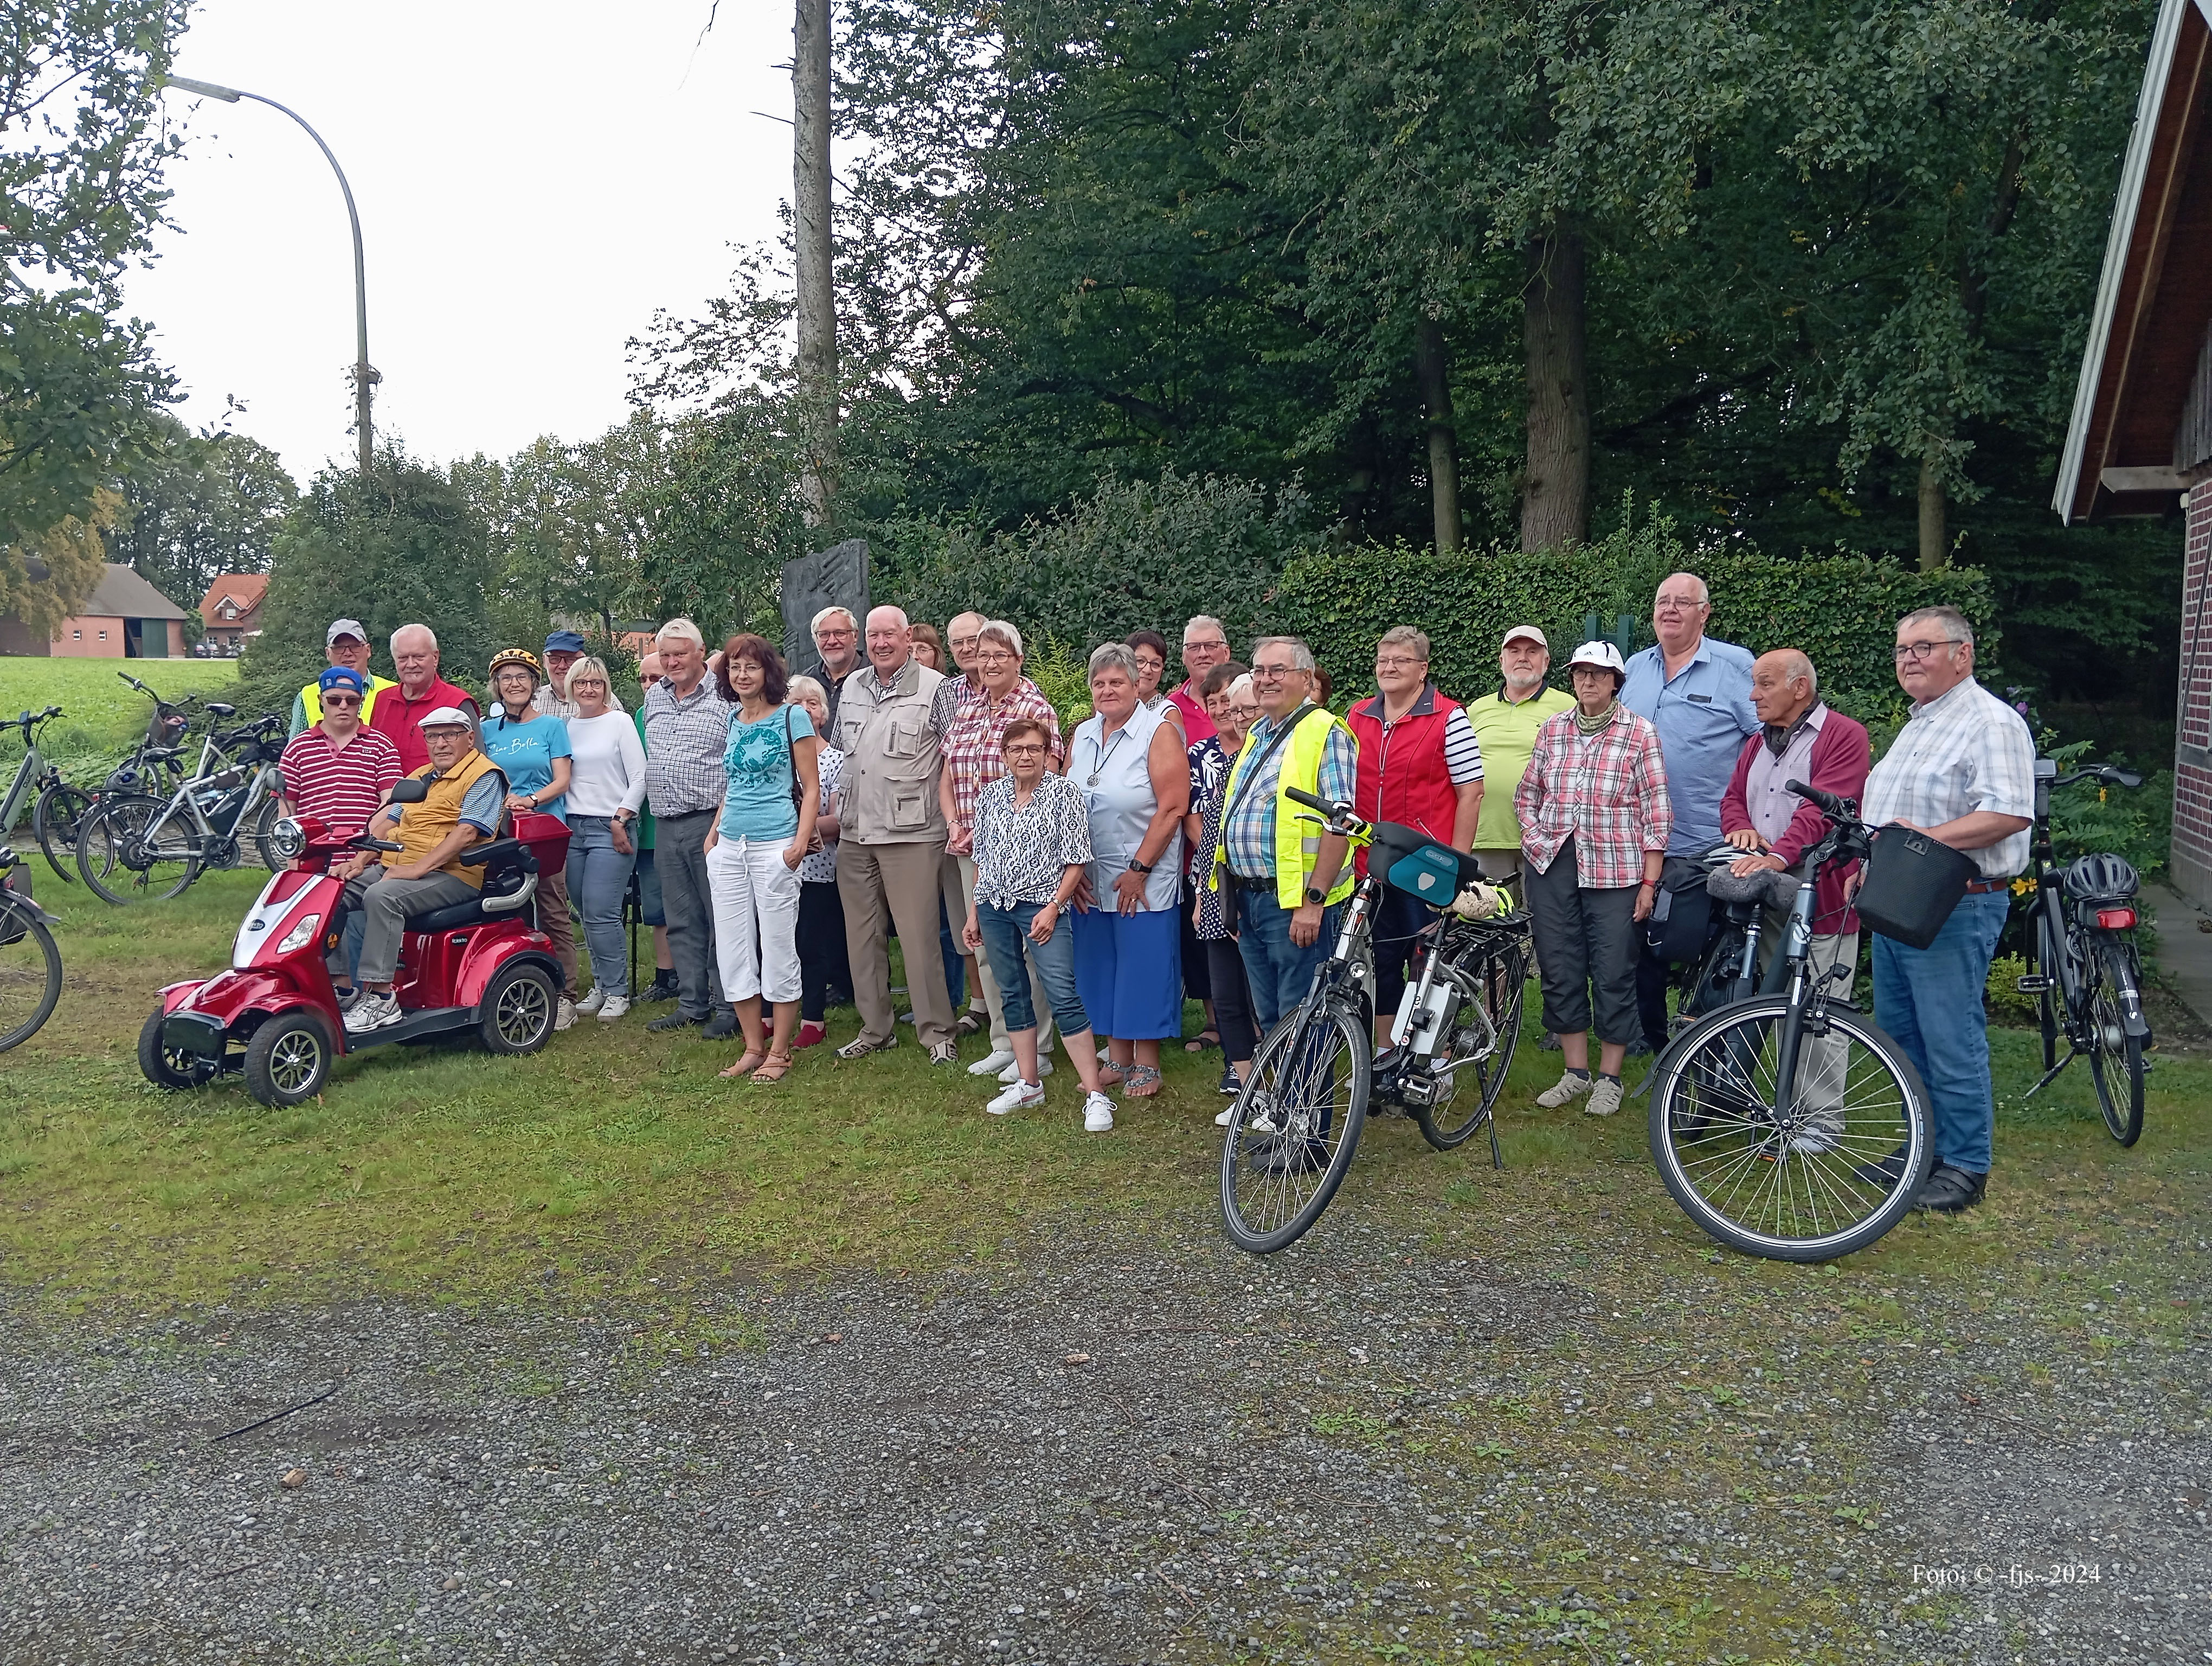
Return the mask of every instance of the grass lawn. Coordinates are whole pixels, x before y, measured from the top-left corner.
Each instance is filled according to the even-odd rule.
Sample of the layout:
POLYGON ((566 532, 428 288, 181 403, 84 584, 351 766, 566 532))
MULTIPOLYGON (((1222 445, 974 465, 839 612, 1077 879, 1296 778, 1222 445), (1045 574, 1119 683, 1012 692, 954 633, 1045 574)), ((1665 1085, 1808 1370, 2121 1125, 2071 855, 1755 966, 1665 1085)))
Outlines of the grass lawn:
MULTIPOLYGON (((817 1048, 775 1088, 717 1079, 736 1046, 645 1033, 645 1008, 611 1028, 586 1018, 533 1058, 499 1061, 463 1046, 380 1049, 341 1064, 322 1100, 289 1112, 262 1110, 234 1079, 192 1095, 164 1095, 140 1079, 134 1039, 161 982, 218 969, 257 879, 244 873, 209 877, 176 902, 114 910, 43 875, 40 897, 59 914, 69 988, 46 1030, 0 1063, 0 1279, 62 1307, 118 1312, 224 1299, 261 1301, 382 1289, 471 1300, 544 1288, 611 1297, 769 1270, 852 1262, 904 1268, 991 1254, 1066 1219, 1210 1219, 1218 1172, 1218 1054, 1173 1055, 1164 1095, 1127 1105, 1110 1136, 1084 1135, 1072 1070, 1050 1078, 1046 1112, 991 1118, 980 1109, 990 1084, 928 1066, 909 1031, 894 1053, 849 1065, 817 1048)), ((2023 1241, 2130 1256, 2202 1217, 2212 1158, 2212 1066, 2197 1058, 2159 1059, 2142 1144, 2123 1152, 2102 1133, 2086 1069, 2078 1065, 2031 1104, 2033 1036, 1996 1031, 2000 1097, 1996 1170, 1987 1206, 1959 1221, 1911 1221, 1847 1264, 1855 1281, 2002 1265, 2023 1241)), ((1372 1122, 1335 1210, 1374 1211, 1463 1252, 1551 1260, 1582 1212, 1601 1207, 1607 1228, 1701 1245, 1651 1172, 1640 1108, 1607 1122, 1532 1107, 1558 1069, 1530 1028, 1500 1107, 1506 1168, 1495 1173, 1480 1140, 1449 1156, 1431 1152, 1408 1122, 1372 1122)), ((1755 1280, 1788 1285, 1808 1271, 1753 1263, 1755 1280)), ((831 1014, 833 1043, 857 1028, 848 1009, 831 1014)))
MULTIPOLYGON (((125 671, 173 702, 188 692, 216 696, 236 682, 239 662, 230 660, 114 660, 0 656, 0 716, 60 704, 65 714, 41 733, 41 748, 70 779, 96 788, 99 781, 84 777, 105 772, 108 761, 141 735, 152 714, 152 704, 121 680, 117 672, 125 671)), ((0 788, 22 756, 20 735, 12 731, 0 736, 0 788)))

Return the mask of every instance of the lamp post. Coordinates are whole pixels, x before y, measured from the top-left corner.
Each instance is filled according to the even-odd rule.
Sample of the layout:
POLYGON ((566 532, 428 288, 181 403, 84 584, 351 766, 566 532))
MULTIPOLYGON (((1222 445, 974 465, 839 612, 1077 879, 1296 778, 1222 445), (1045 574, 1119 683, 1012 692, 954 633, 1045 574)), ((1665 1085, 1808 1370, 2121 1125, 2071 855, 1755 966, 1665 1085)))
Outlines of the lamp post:
POLYGON ((357 356, 352 373, 355 385, 360 468, 364 479, 372 472, 374 447, 371 408, 373 386, 380 378, 369 363, 363 243, 358 214, 349 185, 333 152, 318 132, 300 114, 270 98, 212 83, 170 75, 164 84, 232 104, 246 99, 269 106, 290 118, 308 133, 331 166, 344 198, 352 232, 356 298, 357 356))

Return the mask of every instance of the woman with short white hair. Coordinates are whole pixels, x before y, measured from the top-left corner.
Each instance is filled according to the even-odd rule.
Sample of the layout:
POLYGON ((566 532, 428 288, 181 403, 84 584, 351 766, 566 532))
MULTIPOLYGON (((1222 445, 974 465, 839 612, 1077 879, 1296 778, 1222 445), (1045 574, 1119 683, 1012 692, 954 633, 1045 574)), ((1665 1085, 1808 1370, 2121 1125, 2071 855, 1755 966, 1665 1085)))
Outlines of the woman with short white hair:
POLYGON ((592 991, 576 1005, 579 1012, 595 1013, 602 1023, 616 1022, 629 1009, 629 956, 621 923, 623 903, 637 857, 636 821, 646 791, 644 749, 635 721, 613 702, 611 676, 603 660, 589 656, 577 660, 569 669, 566 696, 578 709, 567 721, 573 769, 566 803, 570 836, 566 871, 568 891, 581 916, 592 977, 592 991))

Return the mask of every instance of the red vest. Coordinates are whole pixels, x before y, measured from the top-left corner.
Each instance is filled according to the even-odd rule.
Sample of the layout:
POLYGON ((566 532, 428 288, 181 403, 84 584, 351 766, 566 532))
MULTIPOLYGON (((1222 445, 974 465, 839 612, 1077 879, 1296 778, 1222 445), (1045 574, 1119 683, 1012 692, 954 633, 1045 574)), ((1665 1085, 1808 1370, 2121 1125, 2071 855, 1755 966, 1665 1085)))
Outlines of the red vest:
MULTIPOLYGON (((1389 821, 1416 828, 1443 844, 1452 845, 1458 792, 1449 777, 1444 757, 1444 731, 1449 714, 1462 708, 1430 684, 1405 716, 1385 727, 1380 694, 1353 706, 1346 720, 1358 745, 1355 808, 1368 821, 1389 821)), ((1364 874, 1364 848, 1358 852, 1358 870, 1364 874)))
POLYGON ((390 739, 399 751, 403 773, 411 775, 428 766, 430 759, 420 730, 421 720, 441 707, 452 706, 470 713, 472 717, 479 715, 476 702, 465 690, 441 679, 434 679, 422 696, 410 701, 402 687, 396 684, 380 691, 368 726, 390 739))

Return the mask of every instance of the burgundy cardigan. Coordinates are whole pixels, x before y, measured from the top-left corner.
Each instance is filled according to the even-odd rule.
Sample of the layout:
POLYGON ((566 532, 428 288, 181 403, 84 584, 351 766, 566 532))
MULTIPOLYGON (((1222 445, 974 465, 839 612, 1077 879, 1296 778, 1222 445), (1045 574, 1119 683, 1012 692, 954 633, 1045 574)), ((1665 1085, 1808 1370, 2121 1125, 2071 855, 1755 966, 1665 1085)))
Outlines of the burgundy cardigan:
MULTIPOLYGON (((1863 801, 1871 763, 1870 740, 1866 727, 1830 708, 1813 746, 1808 785, 1838 796, 1863 801)), ((1845 885, 1860 864, 1855 861, 1829 864, 1820 875, 1815 894, 1814 933, 1823 935, 1858 931, 1856 914, 1846 906, 1845 885)), ((1739 757, 1723 800, 1720 815, 1723 833, 1751 829, 1747 811, 1747 784, 1751 766, 1764 742, 1763 733, 1751 736, 1739 757)), ((1792 867, 1828 830, 1826 818, 1809 802, 1802 802, 1771 851, 1792 867)))

